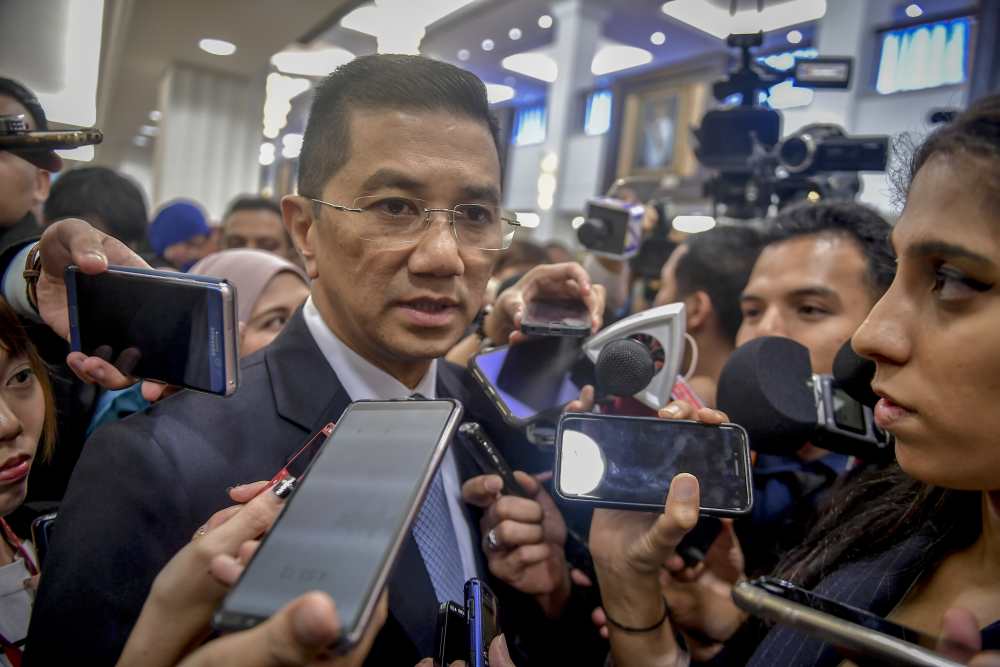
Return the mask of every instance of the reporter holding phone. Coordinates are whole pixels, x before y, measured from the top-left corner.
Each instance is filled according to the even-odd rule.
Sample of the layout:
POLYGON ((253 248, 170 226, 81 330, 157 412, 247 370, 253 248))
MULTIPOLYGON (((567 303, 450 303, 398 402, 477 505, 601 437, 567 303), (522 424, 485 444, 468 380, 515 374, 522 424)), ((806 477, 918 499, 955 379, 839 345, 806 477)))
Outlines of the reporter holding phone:
MULTIPOLYGON (((1000 321, 1000 248, 996 202, 1000 192, 1000 95, 985 97, 929 137, 913 156, 906 206, 891 235, 899 266, 894 282, 852 338, 855 349, 878 365, 872 388, 883 398, 876 408, 876 421, 895 436, 897 464, 854 481, 832 500, 807 539, 779 566, 777 574, 817 593, 924 632, 987 649, 1000 649, 1000 450, 995 446, 1000 417, 995 408, 1000 344, 993 332, 1000 321)), ((670 623, 657 615, 660 592, 649 568, 672 558, 674 545, 694 521, 698 485, 679 476, 673 484, 664 515, 657 517, 595 515, 591 543, 608 614, 613 655, 617 666, 683 663, 670 623)), ((726 646, 719 664, 836 666, 844 660, 826 643, 780 625, 763 634, 746 625, 726 646)), ((969 664, 996 664, 997 654, 983 653, 969 664)), ((686 407, 676 406, 671 416, 685 416, 686 407)), ((701 412, 700 420, 718 418, 701 412)))

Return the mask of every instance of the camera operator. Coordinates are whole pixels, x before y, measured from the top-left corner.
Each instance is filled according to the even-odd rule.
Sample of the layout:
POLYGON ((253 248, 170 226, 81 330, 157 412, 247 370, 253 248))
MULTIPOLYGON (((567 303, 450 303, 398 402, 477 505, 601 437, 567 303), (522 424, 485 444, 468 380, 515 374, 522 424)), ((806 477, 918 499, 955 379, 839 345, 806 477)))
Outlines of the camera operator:
MULTIPOLYGON (((1000 163, 1000 95, 981 99, 952 123, 929 136, 913 157, 906 206, 891 238, 900 263, 893 282, 852 337, 855 348, 878 365, 873 387, 882 398, 876 408, 877 422, 895 436, 897 464, 867 473, 833 498, 808 537, 781 563, 778 574, 804 587, 916 629, 981 649, 1000 648, 1000 456, 994 442, 999 414, 994 409, 999 353, 993 332, 1000 318, 996 292, 1000 277, 1000 248, 996 240, 1000 163)), ((675 546, 697 520, 698 484, 689 474, 674 479, 662 516, 596 510, 590 540, 609 622, 613 657, 616 667, 686 664, 685 654, 665 613, 659 578, 662 562, 677 568, 675 546)), ((751 621, 736 634, 713 639, 728 642, 716 664, 743 665, 836 666, 844 660, 828 645, 782 625, 769 630, 751 621)), ((719 423, 726 418, 721 413, 673 403, 661 416, 719 423)), ((971 665, 998 665, 998 654, 982 654, 971 665)), ((731 627, 737 626, 743 615, 730 605, 731 627)))

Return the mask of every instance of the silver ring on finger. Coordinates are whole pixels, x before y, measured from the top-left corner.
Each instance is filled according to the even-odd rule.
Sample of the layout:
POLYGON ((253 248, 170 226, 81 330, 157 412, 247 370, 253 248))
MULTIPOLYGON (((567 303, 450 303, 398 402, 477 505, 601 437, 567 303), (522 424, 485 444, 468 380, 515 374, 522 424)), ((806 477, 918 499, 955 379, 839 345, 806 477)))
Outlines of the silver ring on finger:
POLYGON ((491 528, 487 533, 484 539, 486 550, 492 552, 496 552, 502 550, 502 546, 497 535, 495 528, 491 528))

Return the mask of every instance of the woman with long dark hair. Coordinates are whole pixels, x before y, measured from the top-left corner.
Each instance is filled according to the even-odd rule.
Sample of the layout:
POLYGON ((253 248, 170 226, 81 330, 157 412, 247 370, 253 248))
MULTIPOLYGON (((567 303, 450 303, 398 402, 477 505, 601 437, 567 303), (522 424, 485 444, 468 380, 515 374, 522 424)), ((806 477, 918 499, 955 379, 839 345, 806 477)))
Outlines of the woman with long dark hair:
MULTIPOLYGON (((930 136, 913 155, 904 211, 891 236, 898 266, 895 281, 853 337, 854 349, 878 364, 873 387, 882 398, 875 411, 878 424, 895 435, 897 464, 848 481, 834 496, 809 537, 779 565, 779 575, 820 593, 922 631, 995 648, 1000 628, 1000 414, 996 407, 1000 385, 1000 340, 995 333, 1000 322, 1000 95, 986 97, 930 136)), ((613 658, 616 666, 684 664, 688 657, 675 639, 675 629, 697 639, 725 643, 717 664, 836 666, 843 660, 829 645, 781 625, 769 630, 748 621, 718 593, 736 580, 731 574, 714 579, 716 605, 706 607, 707 594, 679 614, 674 600, 664 600, 660 583, 661 564, 679 571, 674 547, 697 520, 698 484, 689 474, 676 477, 663 516, 597 510, 590 534, 607 617, 613 658), (668 621, 668 606, 677 621, 668 621)), ((672 418, 695 417, 707 422, 721 422, 725 415, 673 403, 660 414, 672 418)), ((719 560, 738 567, 738 549, 727 532, 729 558, 719 560)), ((985 655, 972 664, 995 664, 985 655)))

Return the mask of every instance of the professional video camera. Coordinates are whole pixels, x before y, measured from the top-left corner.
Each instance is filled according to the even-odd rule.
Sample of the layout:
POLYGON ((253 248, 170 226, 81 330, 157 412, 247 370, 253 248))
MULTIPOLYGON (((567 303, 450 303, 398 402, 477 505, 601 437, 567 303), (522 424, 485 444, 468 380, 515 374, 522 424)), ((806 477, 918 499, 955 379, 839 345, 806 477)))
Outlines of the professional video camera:
POLYGON ((734 218, 765 217, 772 203, 780 207, 804 198, 852 198, 861 190, 857 171, 885 171, 890 139, 884 136, 849 136, 838 126, 826 124, 811 125, 782 140, 782 117, 779 111, 758 104, 758 94, 790 78, 798 87, 844 89, 849 87, 853 62, 851 58, 826 57, 796 61, 794 69, 786 72, 758 62, 752 57, 751 49, 763 43, 763 33, 728 36, 727 45, 740 49, 741 65, 728 78, 713 84, 713 95, 720 103, 738 93, 740 105, 711 110, 706 113, 699 128, 693 130, 698 143, 694 151, 700 163, 718 172, 705 184, 705 194, 712 198, 715 212, 734 218))

